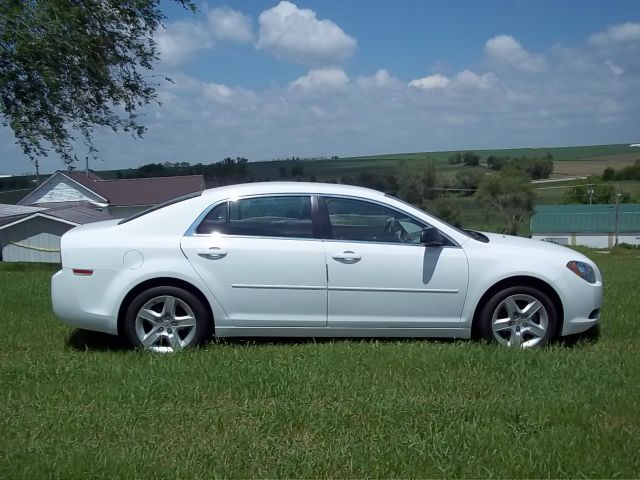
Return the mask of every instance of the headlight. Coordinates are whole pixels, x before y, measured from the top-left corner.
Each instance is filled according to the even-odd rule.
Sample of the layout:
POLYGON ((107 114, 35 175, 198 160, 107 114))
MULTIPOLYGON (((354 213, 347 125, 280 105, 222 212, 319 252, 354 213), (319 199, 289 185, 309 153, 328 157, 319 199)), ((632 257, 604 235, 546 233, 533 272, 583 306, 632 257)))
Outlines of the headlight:
POLYGON ((571 271, 589 283, 594 284, 596 281, 594 269, 588 264, 583 262, 577 261, 569 261, 566 265, 571 271))

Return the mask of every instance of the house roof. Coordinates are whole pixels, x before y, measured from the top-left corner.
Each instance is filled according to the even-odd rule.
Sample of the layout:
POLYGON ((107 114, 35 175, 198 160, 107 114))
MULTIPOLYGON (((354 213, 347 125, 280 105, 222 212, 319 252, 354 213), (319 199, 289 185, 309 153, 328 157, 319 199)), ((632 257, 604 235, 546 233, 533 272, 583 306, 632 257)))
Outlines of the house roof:
POLYGON ((39 207, 18 205, 4 204, 0 204, 0 218, 17 216, 27 214, 34 213, 45 209, 43 207, 39 207))
POLYGON ((105 212, 90 207, 82 205, 73 205, 49 209, 44 212, 42 212, 60 219, 69 221, 79 225, 98 221, 109 220, 115 218, 105 212))
POLYGON ((103 180, 94 172, 75 171, 73 172, 61 172, 65 175, 105 198, 114 206, 132 206, 155 205, 183 195, 204 190, 204 178, 200 175, 125 179, 103 180))
POLYGON ((95 197, 101 202, 113 206, 147 206, 159 204, 187 194, 202 191, 205 187, 204 178, 200 175, 127 179, 104 180, 92 171, 57 171, 37 188, 19 202, 28 205, 37 204, 37 191, 42 188, 54 177, 65 176, 77 185, 76 189, 81 189, 95 197))
POLYGON ((27 221, 33 218, 41 217, 77 226, 94 222, 113 219, 111 215, 98 210, 94 207, 87 204, 57 204, 52 208, 40 208, 33 212, 11 217, 6 217, 0 218, 0 229, 7 228, 13 225, 27 221))
MULTIPOLYGON (((539 205, 531 219, 531 233, 614 233, 616 229, 616 205, 605 204, 597 205, 539 205)), ((619 209, 618 229, 619 233, 635 233, 640 232, 640 204, 620 204, 619 209)))

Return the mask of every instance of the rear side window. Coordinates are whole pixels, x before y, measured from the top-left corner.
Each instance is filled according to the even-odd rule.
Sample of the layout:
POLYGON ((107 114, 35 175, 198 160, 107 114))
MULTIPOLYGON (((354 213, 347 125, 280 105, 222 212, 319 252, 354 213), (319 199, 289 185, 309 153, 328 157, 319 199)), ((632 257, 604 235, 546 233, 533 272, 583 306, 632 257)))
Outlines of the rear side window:
POLYGON ((310 196, 272 196, 241 199, 236 201, 226 202, 213 208, 197 228, 196 232, 200 234, 222 233, 231 235, 298 238, 312 238, 311 201, 310 196))
POLYGON ((228 202, 221 203, 223 204, 218 205, 211 210, 197 227, 196 233, 199 234, 227 233, 228 209, 228 202))

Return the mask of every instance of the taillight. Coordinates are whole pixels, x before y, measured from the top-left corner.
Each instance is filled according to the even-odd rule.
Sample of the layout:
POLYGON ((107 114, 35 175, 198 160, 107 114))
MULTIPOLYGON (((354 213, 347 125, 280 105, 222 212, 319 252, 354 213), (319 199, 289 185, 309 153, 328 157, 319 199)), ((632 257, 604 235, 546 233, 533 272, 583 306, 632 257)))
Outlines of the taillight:
POLYGON ((93 274, 93 270, 89 269, 72 269, 72 270, 75 275, 84 276, 90 276, 93 274))

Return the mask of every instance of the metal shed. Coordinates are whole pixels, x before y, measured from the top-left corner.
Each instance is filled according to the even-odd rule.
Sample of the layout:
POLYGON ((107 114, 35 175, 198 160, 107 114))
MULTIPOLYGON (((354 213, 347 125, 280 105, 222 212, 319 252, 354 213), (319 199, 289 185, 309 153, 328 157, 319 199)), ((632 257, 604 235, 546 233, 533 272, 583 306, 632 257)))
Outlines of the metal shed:
POLYGON ((580 245, 595 248, 610 248, 617 243, 624 243, 634 245, 640 245, 640 204, 599 204, 597 205, 541 205, 537 207, 535 213, 531 219, 531 230, 532 238, 567 245, 580 245))
MULTIPOLYGON (((6 215, 0 218, 0 260, 12 262, 24 261, 33 262, 60 263, 60 240, 63 234, 74 227, 83 224, 113 218, 109 215, 83 205, 59 205, 54 208, 48 209, 35 209, 36 211, 22 212, 15 215, 6 215)), ((18 213, 7 209, 5 213, 18 213)))

